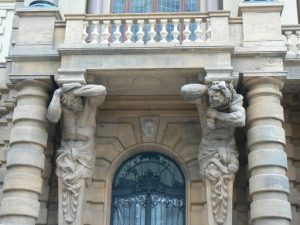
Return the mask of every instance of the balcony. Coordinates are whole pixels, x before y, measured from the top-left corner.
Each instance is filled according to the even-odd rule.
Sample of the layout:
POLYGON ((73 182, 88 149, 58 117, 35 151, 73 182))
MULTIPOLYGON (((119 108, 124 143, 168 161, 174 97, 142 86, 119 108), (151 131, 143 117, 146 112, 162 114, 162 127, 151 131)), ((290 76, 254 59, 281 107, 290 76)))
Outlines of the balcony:
POLYGON ((89 48, 93 47, 104 48, 150 48, 157 47, 161 48, 168 47, 183 47, 187 46, 192 47, 214 47, 221 46, 228 47, 234 45, 230 39, 229 24, 229 12, 225 11, 218 11, 206 13, 198 13, 146 14, 123 14, 101 15, 68 15, 66 18, 67 24, 66 31, 65 44, 80 44, 80 48, 89 48))

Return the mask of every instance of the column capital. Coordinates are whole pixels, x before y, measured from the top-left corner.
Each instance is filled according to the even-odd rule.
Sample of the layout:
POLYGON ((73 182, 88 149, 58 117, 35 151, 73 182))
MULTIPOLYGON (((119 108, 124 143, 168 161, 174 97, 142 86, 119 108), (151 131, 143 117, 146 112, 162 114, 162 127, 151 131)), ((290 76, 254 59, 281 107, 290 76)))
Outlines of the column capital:
POLYGON ((258 77, 258 76, 256 77, 246 78, 243 83, 246 88, 249 89, 250 89, 256 86, 269 85, 279 86, 278 87, 280 91, 282 89, 284 85, 284 80, 283 82, 282 78, 274 77, 268 77, 266 76, 262 77, 258 77))
POLYGON ((223 81, 230 82, 234 79, 233 72, 233 68, 230 66, 222 68, 210 67, 206 67, 205 70, 206 74, 205 79, 205 83, 208 84, 212 83, 214 81, 223 81))
POLYGON ((23 87, 30 86, 36 86, 34 87, 45 89, 47 91, 49 91, 53 89, 53 82, 49 79, 41 80, 43 79, 23 79, 21 80, 15 81, 13 85, 18 90, 22 89, 23 87))
POLYGON ((86 84, 86 71, 84 70, 76 70, 64 69, 60 69, 58 70, 58 74, 59 75, 55 76, 55 80, 58 85, 61 85, 65 83, 77 83, 86 84))

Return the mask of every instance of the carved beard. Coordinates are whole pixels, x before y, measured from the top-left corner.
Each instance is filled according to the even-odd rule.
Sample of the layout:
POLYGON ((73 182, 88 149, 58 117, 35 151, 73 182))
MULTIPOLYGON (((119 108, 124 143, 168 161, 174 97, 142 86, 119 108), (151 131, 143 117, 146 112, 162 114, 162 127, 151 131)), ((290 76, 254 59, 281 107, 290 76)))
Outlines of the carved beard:
POLYGON ((223 91, 209 90, 209 105, 213 108, 218 109, 223 108, 229 105, 229 104, 231 100, 230 98, 225 96, 222 92, 223 91))

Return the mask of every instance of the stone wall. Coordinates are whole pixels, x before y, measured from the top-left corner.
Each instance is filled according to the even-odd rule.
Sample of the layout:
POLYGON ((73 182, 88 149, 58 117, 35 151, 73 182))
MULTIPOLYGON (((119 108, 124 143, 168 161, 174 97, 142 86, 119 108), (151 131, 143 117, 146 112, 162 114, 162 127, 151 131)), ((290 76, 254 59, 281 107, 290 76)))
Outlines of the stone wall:
MULTIPOLYGON (((110 209, 110 186, 115 172, 119 165, 130 156, 140 151, 155 150, 168 155, 179 162, 188 180, 188 193, 187 198, 188 206, 189 224, 206 225, 206 196, 202 181, 198 175, 197 154, 199 141, 201 136, 196 109, 186 110, 128 110, 124 111, 100 109, 98 113, 96 142, 97 140, 97 158, 93 184, 88 191, 88 204, 85 214, 85 225, 97 225, 108 224, 110 209), (143 138, 142 121, 150 118, 157 122, 157 131, 154 139, 143 138)), ((290 182, 290 197, 293 215, 292 225, 300 225, 300 156, 299 152, 300 146, 300 100, 298 95, 285 94, 283 101, 285 112, 285 121, 284 125, 286 133, 287 143, 286 149, 289 164, 288 175, 290 182)), ((43 176, 44 180, 43 191, 40 197, 41 205, 40 217, 37 224, 45 224, 52 225, 57 224, 57 179, 52 166, 54 162, 54 153, 55 145, 60 142, 57 138, 59 128, 50 125, 48 147, 46 153, 46 169, 43 176)), ((249 209, 247 167, 247 154, 244 144, 243 130, 239 130, 237 138, 240 154, 240 169, 236 177, 234 196, 234 211, 233 215, 234 225, 249 225, 249 209)), ((1 128, 0 153, 1 158, 0 177, 1 186, 6 170, 6 153, 9 143, 9 136, 13 114, 15 90, 10 90, 2 84, 0 105, 1 113, 0 124, 1 128)), ((5 67, 1 70, 5 75, 5 67)))
POLYGON ((289 178, 290 182, 290 193, 289 200, 292 205, 292 225, 300 225, 300 108, 299 101, 300 103, 299 95, 295 94, 290 94, 285 96, 283 103, 285 110, 285 124, 286 138, 287 142, 286 151, 288 158, 288 172, 287 174, 289 178))
MULTIPOLYGON (((207 225, 207 216, 206 197, 205 188, 198 173, 199 170, 197 156, 201 133, 196 109, 182 110, 105 110, 106 104, 103 109, 99 110, 97 116, 96 150, 97 154, 96 166, 92 186, 88 189, 87 206, 84 215, 84 224, 89 225, 100 225, 109 224, 110 208, 111 185, 114 174, 120 165, 129 157, 139 152, 146 151, 157 151, 167 155, 177 161, 183 170, 187 180, 187 212, 188 224, 193 225, 207 225), (145 133, 144 122, 150 120, 154 123, 151 125, 154 131, 152 135, 145 133)), ((235 205, 234 220, 236 225, 248 225, 248 217, 247 180, 245 174, 245 166, 242 165, 236 180, 234 201, 235 205)), ((57 178, 53 175, 51 182, 50 198, 48 203, 48 225, 52 225, 57 224, 57 178)), ((246 157, 243 144, 240 143, 241 160, 245 163, 246 157)), ((149 104, 145 101, 145 105, 149 104)))

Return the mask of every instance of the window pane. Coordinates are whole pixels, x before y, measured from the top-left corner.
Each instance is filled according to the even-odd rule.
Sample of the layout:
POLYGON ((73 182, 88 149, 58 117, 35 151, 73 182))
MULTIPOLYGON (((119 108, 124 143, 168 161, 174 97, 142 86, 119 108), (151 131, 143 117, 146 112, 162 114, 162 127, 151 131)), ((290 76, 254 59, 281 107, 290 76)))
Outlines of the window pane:
MULTIPOLYGON (((126 5, 126 0, 111 0, 113 1, 112 6, 112 13, 140 13, 163 12, 195 12, 199 11, 199 0, 127 0, 127 8, 126 5), (155 9, 154 7, 155 4, 155 9)), ((210 9, 215 9, 217 8, 219 4, 218 5, 219 0, 206 0, 207 2, 207 8, 210 9)))
POLYGON ((178 0, 158 0, 157 3, 157 12, 180 12, 180 2, 182 1, 178 0))
POLYGON ((158 153, 149 152, 136 155, 125 162, 119 169, 114 179, 113 185, 112 202, 112 225, 184 225, 185 211, 185 180, 181 171, 177 165, 170 159, 158 153))
POLYGON ((146 13, 153 12, 153 0, 130 0, 129 11, 131 13, 146 13))
POLYGON ((199 7, 198 0, 186 0, 185 3, 184 11, 187 12, 195 12, 199 11, 199 7))
POLYGON ((112 9, 112 13, 125 13, 126 7, 126 0, 113 0, 112 9))

